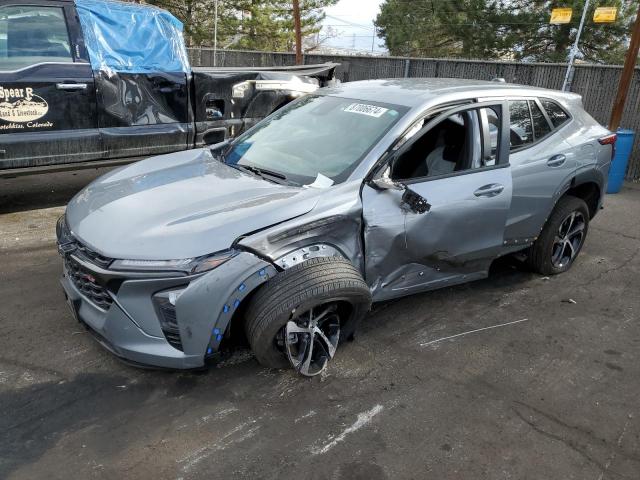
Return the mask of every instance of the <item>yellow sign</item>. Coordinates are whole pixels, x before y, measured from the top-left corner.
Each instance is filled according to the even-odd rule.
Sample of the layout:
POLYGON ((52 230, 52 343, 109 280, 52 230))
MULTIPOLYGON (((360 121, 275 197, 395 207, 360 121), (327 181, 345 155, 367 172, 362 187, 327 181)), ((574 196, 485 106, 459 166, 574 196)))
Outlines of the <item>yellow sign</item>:
POLYGON ((572 16, 572 8, 554 8, 552 10, 550 22, 552 24, 565 24, 570 23, 572 16))
POLYGON ((596 23, 611 23, 615 22, 617 14, 617 7, 597 7, 594 12, 593 21, 596 23))

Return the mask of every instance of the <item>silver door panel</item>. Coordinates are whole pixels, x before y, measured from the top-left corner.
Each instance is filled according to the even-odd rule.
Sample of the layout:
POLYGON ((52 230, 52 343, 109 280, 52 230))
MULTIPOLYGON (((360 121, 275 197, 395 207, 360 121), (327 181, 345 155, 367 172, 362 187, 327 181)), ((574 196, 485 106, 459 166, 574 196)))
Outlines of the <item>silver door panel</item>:
POLYGON ((410 183, 409 187, 427 200, 431 206, 430 212, 422 214, 415 213, 402 206, 402 192, 386 190, 381 192, 365 185, 362 195, 365 226, 366 276, 376 301, 383 300, 485 277, 492 260, 502 252, 504 229, 511 201, 512 185, 509 166, 410 183))

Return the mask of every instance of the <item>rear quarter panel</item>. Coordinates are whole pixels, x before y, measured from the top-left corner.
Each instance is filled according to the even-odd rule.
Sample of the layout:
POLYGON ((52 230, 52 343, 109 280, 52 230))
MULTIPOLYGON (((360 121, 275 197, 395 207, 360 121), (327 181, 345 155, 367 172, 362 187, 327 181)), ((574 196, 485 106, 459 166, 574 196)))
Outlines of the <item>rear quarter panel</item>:
POLYGON ((575 127, 567 132, 566 139, 577 151, 577 161, 574 185, 591 181, 597 183, 600 189, 600 198, 601 202, 606 191, 608 175, 611 162, 612 147, 608 145, 601 145, 597 140, 611 133, 608 129, 602 126, 581 107, 576 105, 572 111, 575 121, 575 127))
POLYGON ((570 184, 577 165, 577 155, 574 147, 564 139, 563 130, 571 129, 571 124, 564 127, 539 143, 523 150, 511 153, 510 158, 513 180, 513 194, 510 213, 505 231, 505 240, 508 246, 531 243, 538 235, 552 209, 563 190, 563 186, 570 184), (546 162, 553 156, 559 154, 566 155, 566 162, 561 167, 549 167, 546 162))
POLYGON ((505 240, 511 244, 515 242, 529 243, 538 236, 556 203, 568 189, 583 183, 592 182, 597 184, 602 194, 606 189, 606 181, 611 158, 611 147, 600 145, 598 139, 611 132, 596 122, 582 107, 581 99, 575 95, 567 98, 554 98, 572 117, 570 121, 556 130, 551 136, 531 148, 511 154, 510 161, 512 165, 514 188, 512 207, 505 234, 505 240), (568 159, 561 168, 548 167, 546 161, 555 154, 564 154, 568 159))

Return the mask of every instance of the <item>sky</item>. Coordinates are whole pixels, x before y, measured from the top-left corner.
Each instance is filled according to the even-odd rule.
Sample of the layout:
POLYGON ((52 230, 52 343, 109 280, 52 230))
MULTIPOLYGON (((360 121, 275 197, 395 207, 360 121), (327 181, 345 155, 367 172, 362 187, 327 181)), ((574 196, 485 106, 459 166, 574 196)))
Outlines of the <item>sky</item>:
POLYGON ((324 24, 323 35, 330 28, 340 35, 324 43, 332 47, 364 50, 371 51, 373 42, 375 52, 386 51, 380 38, 373 39, 374 31, 372 22, 377 16, 382 0, 340 0, 336 5, 325 9, 326 17, 324 24))

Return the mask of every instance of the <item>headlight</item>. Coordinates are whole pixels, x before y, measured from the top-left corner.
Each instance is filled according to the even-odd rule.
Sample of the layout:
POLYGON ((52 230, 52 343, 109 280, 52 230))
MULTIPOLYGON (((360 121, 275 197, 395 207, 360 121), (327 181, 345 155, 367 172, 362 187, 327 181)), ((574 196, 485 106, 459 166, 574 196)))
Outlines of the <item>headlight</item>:
POLYGON ((56 224, 56 236, 59 243, 65 243, 69 241, 73 241, 74 240, 72 236, 66 221, 66 215, 64 214, 60 216, 56 224))
POLYGON ((210 255, 200 257, 175 260, 130 260, 126 259, 114 261, 110 268, 114 270, 119 270, 138 271, 142 270, 147 271, 178 271, 190 274, 200 273, 214 269, 234 256, 238 253, 230 249, 229 251, 221 252, 210 255))

